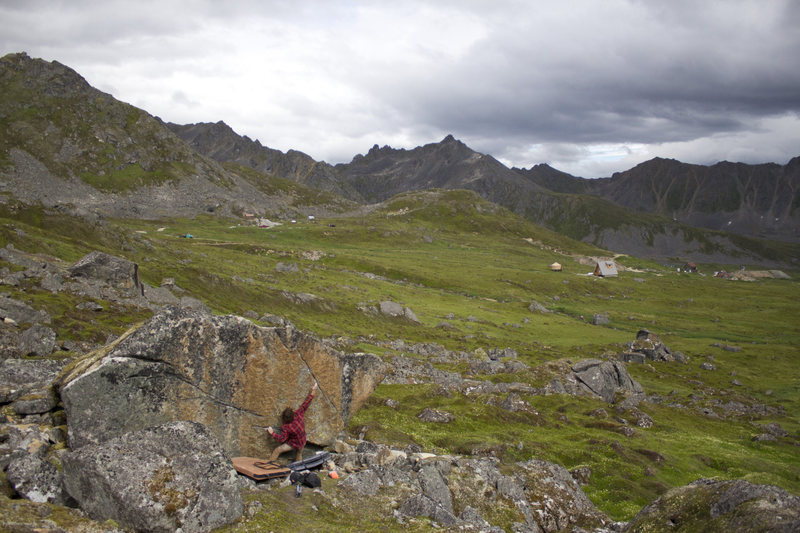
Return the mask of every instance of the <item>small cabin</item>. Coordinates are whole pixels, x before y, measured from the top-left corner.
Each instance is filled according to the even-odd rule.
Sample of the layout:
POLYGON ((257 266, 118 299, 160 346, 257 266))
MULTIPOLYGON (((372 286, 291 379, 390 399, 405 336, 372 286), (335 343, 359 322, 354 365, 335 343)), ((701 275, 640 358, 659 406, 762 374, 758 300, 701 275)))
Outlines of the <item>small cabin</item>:
POLYGON ((550 270, 556 272, 561 272, 562 270, 562 266, 560 263, 556 262, 554 262, 554 263, 550 265, 550 270))
POLYGON ((607 261, 603 260, 596 263, 595 269, 593 273, 595 276, 606 277, 614 277, 618 276, 618 274, 615 262, 612 260, 607 261))

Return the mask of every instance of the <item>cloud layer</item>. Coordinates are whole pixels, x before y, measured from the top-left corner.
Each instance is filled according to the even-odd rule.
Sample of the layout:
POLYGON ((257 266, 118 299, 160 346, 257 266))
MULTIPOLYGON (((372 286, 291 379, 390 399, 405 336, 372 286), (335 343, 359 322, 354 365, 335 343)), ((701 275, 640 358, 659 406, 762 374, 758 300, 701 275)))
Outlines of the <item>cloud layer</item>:
POLYGON ((574 1, 454 0, 390 2, 359 1, 233 2, 194 1, 174 2, 50 2, 31 0, 0 3, 4 30, 0 38, 0 54, 21 51, 73 67, 93 85, 168 121, 183 123, 223 120, 237 131, 279 150, 297 149, 332 163, 347 161, 375 144, 407 148, 439 140, 450 132, 476 150, 493 155, 508 165, 528 167, 542 162, 584 177, 606 176, 658 155, 706 165, 721 160, 783 163, 800 154, 800 31, 800 4, 791 0, 657 1, 637 0, 574 1))

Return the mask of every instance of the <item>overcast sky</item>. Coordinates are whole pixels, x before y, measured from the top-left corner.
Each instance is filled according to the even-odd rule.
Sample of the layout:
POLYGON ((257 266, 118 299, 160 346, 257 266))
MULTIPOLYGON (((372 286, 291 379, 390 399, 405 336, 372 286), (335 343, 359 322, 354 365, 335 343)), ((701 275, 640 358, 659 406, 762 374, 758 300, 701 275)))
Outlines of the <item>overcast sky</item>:
POLYGON ((346 162, 376 144, 405 149, 437 141, 451 133, 475 150, 492 155, 509 166, 527 167, 543 162, 579 177, 605 177, 657 156, 702 164, 728 161, 785 163, 800 151, 800 3, 794 0, 590 0, 266 1, 170 1, 0 0, 0 55, 21 51, 74 68, 92 85, 165 120, 182 124, 223 120, 237 132, 283 152, 293 148, 330 163, 346 162))

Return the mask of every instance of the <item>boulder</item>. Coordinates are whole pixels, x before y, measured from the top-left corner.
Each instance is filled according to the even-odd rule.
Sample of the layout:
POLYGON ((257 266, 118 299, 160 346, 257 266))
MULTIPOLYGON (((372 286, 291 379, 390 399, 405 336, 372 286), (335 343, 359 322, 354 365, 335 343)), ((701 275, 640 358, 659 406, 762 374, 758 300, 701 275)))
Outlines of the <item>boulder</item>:
POLYGON ((417 416, 422 422, 448 423, 454 420, 454 415, 448 412, 437 410, 439 409, 428 408, 424 408, 417 416))
POLYGON ((379 305, 379 310, 381 314, 394 318, 404 318, 413 322, 419 323, 419 321, 415 314, 410 308, 401 306, 402 305, 392 301, 381 301, 379 305))
POLYGON ((309 442, 322 445, 330 444, 384 376, 385 366, 376 356, 368 354, 344 354, 327 347, 315 338, 288 327, 280 328, 260 327, 241 317, 212 315, 185 309, 168 308, 99 351, 80 360, 61 380, 60 392, 67 416, 69 446, 74 449, 89 444, 96 444, 132 431, 176 420, 196 421, 207 425, 231 456, 263 456, 275 442, 266 434, 265 426, 279 424, 281 411, 288 406, 295 408, 301 404, 316 379, 320 388, 305 415, 309 442))
POLYGON ((64 477, 67 490, 89 516, 98 521, 113 519, 123 526, 137 531, 170 532, 178 530, 185 532, 206 532, 234 521, 242 515, 243 506, 236 473, 221 446, 208 429, 201 424, 181 421, 132 432, 98 445, 89 445, 63 456, 64 477))
POLYGON ((622 354, 621 359, 631 362, 640 362, 633 354, 643 355, 646 359, 654 361, 673 361, 686 362, 686 356, 680 352, 673 353, 661 340, 659 336, 646 329, 642 329, 638 331, 636 339, 628 344, 628 352, 622 354))
POLYGON ((613 402, 614 394, 619 390, 642 394, 643 390, 640 384, 631 378, 624 364, 618 361, 585 360, 575 364, 572 369, 580 385, 590 392, 599 396, 607 402, 613 402))
POLYGON ((60 372, 68 362, 68 360, 41 360, 7 359, 0 363, 0 403, 7 403, 12 402, 28 394, 49 389, 60 372))
POLYGON ((142 295, 142 289, 138 276, 138 265, 133 262, 98 251, 93 251, 67 268, 71 277, 97 281, 114 288, 122 295, 132 297, 142 295))
POLYGON ((63 474, 53 465, 38 455, 27 454, 10 462, 7 468, 6 475, 9 482, 19 495, 37 503, 50 503, 60 505, 71 503, 71 499, 65 490, 63 474))
POLYGON ((519 463, 518 482, 524 489, 524 497, 527 501, 531 512, 527 513, 529 525, 533 521, 540 531, 549 532, 576 530, 573 527, 579 524, 585 528, 589 525, 595 526, 608 525, 609 519, 595 507, 585 494, 578 483, 566 469, 559 465, 539 460, 531 460, 523 463, 519 463))
POLYGON ((744 480, 718 480, 700 479, 686 486, 673 489, 642 509, 625 529, 625 533, 635 533, 668 529, 686 531, 758 531, 781 532, 800 531, 800 497, 794 496, 782 489, 774 486, 753 484, 744 480))
POLYGON ((44 311, 37 310, 24 303, 14 299, 6 297, 0 297, 0 318, 5 319, 11 319, 17 323, 28 323, 33 324, 46 323, 50 323, 50 316, 44 311))
POLYGON ((23 356, 33 355, 36 356, 44 356, 49 355, 55 350, 56 333, 49 327, 39 324, 35 324, 22 332, 19 336, 19 353, 23 356))
POLYGON ((619 361, 604 361, 597 359, 588 359, 576 363, 571 367, 571 371, 565 378, 565 383, 556 382, 550 387, 556 392, 562 390, 573 395, 589 395, 598 397, 609 403, 613 402, 615 394, 619 391, 627 393, 640 394, 644 392, 640 384, 631 378, 624 364, 619 361))

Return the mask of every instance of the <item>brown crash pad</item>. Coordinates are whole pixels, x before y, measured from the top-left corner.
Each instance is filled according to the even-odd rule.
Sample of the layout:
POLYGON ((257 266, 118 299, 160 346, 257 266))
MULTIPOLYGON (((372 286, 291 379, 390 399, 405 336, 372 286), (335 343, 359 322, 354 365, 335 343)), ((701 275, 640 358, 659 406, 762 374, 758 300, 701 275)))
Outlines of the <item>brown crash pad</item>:
POLYGON ((236 457, 232 459, 234 467, 239 473, 258 481, 288 476, 292 471, 288 468, 267 460, 249 457, 236 457))

